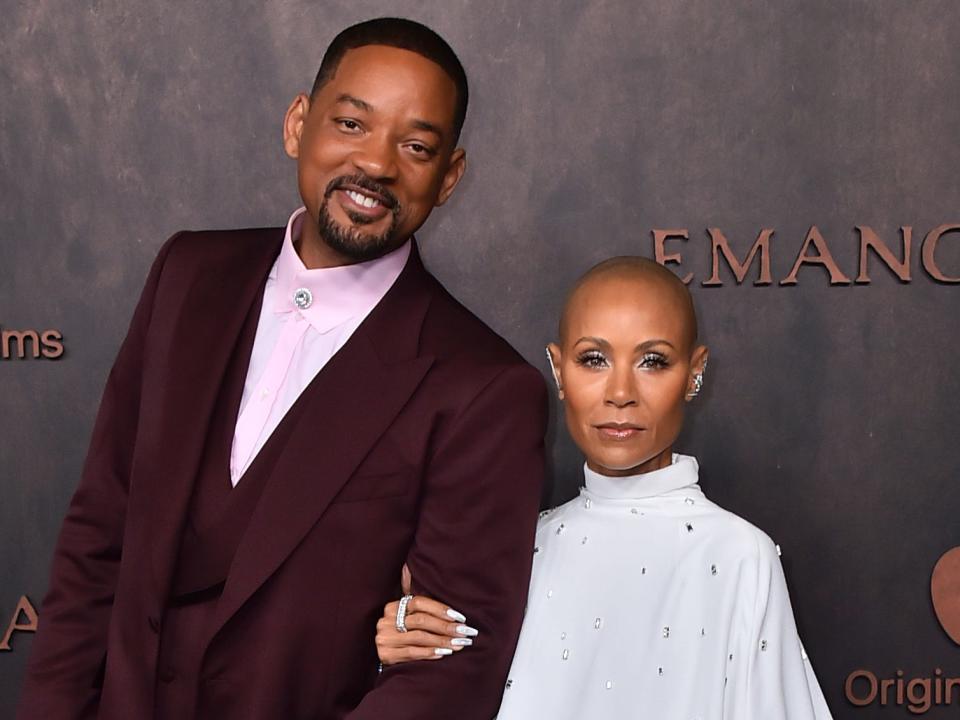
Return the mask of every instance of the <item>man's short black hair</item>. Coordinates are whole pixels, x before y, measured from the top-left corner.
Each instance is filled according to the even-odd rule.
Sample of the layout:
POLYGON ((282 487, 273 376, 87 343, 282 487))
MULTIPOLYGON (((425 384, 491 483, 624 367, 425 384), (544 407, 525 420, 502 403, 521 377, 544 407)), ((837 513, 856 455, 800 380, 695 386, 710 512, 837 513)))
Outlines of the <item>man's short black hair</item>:
POLYGON ((445 40, 433 30, 422 24, 408 19, 384 17, 362 22, 349 27, 339 33, 330 44, 325 53, 311 91, 311 98, 334 76, 341 60, 348 50, 373 45, 389 46, 414 52, 430 60, 440 66, 454 82, 457 93, 454 117, 454 146, 458 140, 465 118, 468 101, 468 85, 465 71, 456 54, 445 40))

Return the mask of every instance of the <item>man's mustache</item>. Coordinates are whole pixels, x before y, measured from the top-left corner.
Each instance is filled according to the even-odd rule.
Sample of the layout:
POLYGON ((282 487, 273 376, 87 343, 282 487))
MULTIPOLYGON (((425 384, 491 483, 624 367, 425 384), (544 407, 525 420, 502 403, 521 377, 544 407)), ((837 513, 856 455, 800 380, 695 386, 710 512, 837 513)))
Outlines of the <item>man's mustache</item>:
POLYGON ((399 202, 392 192, 382 184, 363 174, 336 177, 328 183, 323 198, 328 199, 337 189, 345 189, 351 186, 365 190, 378 195, 383 205, 395 214, 399 211, 399 202))

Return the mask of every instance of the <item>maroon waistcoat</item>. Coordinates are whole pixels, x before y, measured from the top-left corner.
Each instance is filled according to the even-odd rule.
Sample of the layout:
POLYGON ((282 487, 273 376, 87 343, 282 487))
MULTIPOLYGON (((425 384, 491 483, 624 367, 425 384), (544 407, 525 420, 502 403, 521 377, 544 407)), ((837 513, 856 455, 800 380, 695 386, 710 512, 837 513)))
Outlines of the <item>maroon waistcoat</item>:
POLYGON ((160 653, 157 666, 155 720, 192 720, 195 716, 198 683, 203 661, 201 643, 215 610, 234 556, 262 492, 310 391, 309 386, 279 424, 234 488, 231 483, 229 468, 232 440, 260 312, 260 301, 251 307, 224 377, 212 415, 191 499, 161 631, 160 653))

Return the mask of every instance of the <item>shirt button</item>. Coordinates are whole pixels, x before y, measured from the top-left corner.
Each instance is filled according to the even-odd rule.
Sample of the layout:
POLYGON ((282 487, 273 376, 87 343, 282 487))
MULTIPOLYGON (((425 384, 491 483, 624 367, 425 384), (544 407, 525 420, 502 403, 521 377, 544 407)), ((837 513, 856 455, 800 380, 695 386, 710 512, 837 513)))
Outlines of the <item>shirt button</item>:
POLYGON ((306 288, 299 288, 294 292, 293 299, 294 302, 297 307, 302 310, 309 308, 312 303, 312 294, 310 290, 306 288))

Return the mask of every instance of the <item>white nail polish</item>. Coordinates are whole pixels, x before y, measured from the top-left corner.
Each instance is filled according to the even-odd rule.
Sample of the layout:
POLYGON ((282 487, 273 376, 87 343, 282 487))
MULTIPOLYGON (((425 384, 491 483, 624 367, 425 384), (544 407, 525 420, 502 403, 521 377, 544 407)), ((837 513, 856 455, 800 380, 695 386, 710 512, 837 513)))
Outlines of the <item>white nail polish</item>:
POLYGON ((464 636, 473 637, 478 635, 478 631, 476 629, 466 625, 459 625, 456 629, 457 633, 464 636))
POLYGON ((457 622, 462 623, 466 622, 466 617, 461 613, 449 607, 446 612, 447 616, 457 622))
POLYGON ((454 638, 450 641, 452 646, 469 646, 473 644, 473 640, 470 638, 454 638))
POLYGON ((443 656, 447 655, 451 655, 454 651, 450 648, 435 648, 433 654, 443 656))

